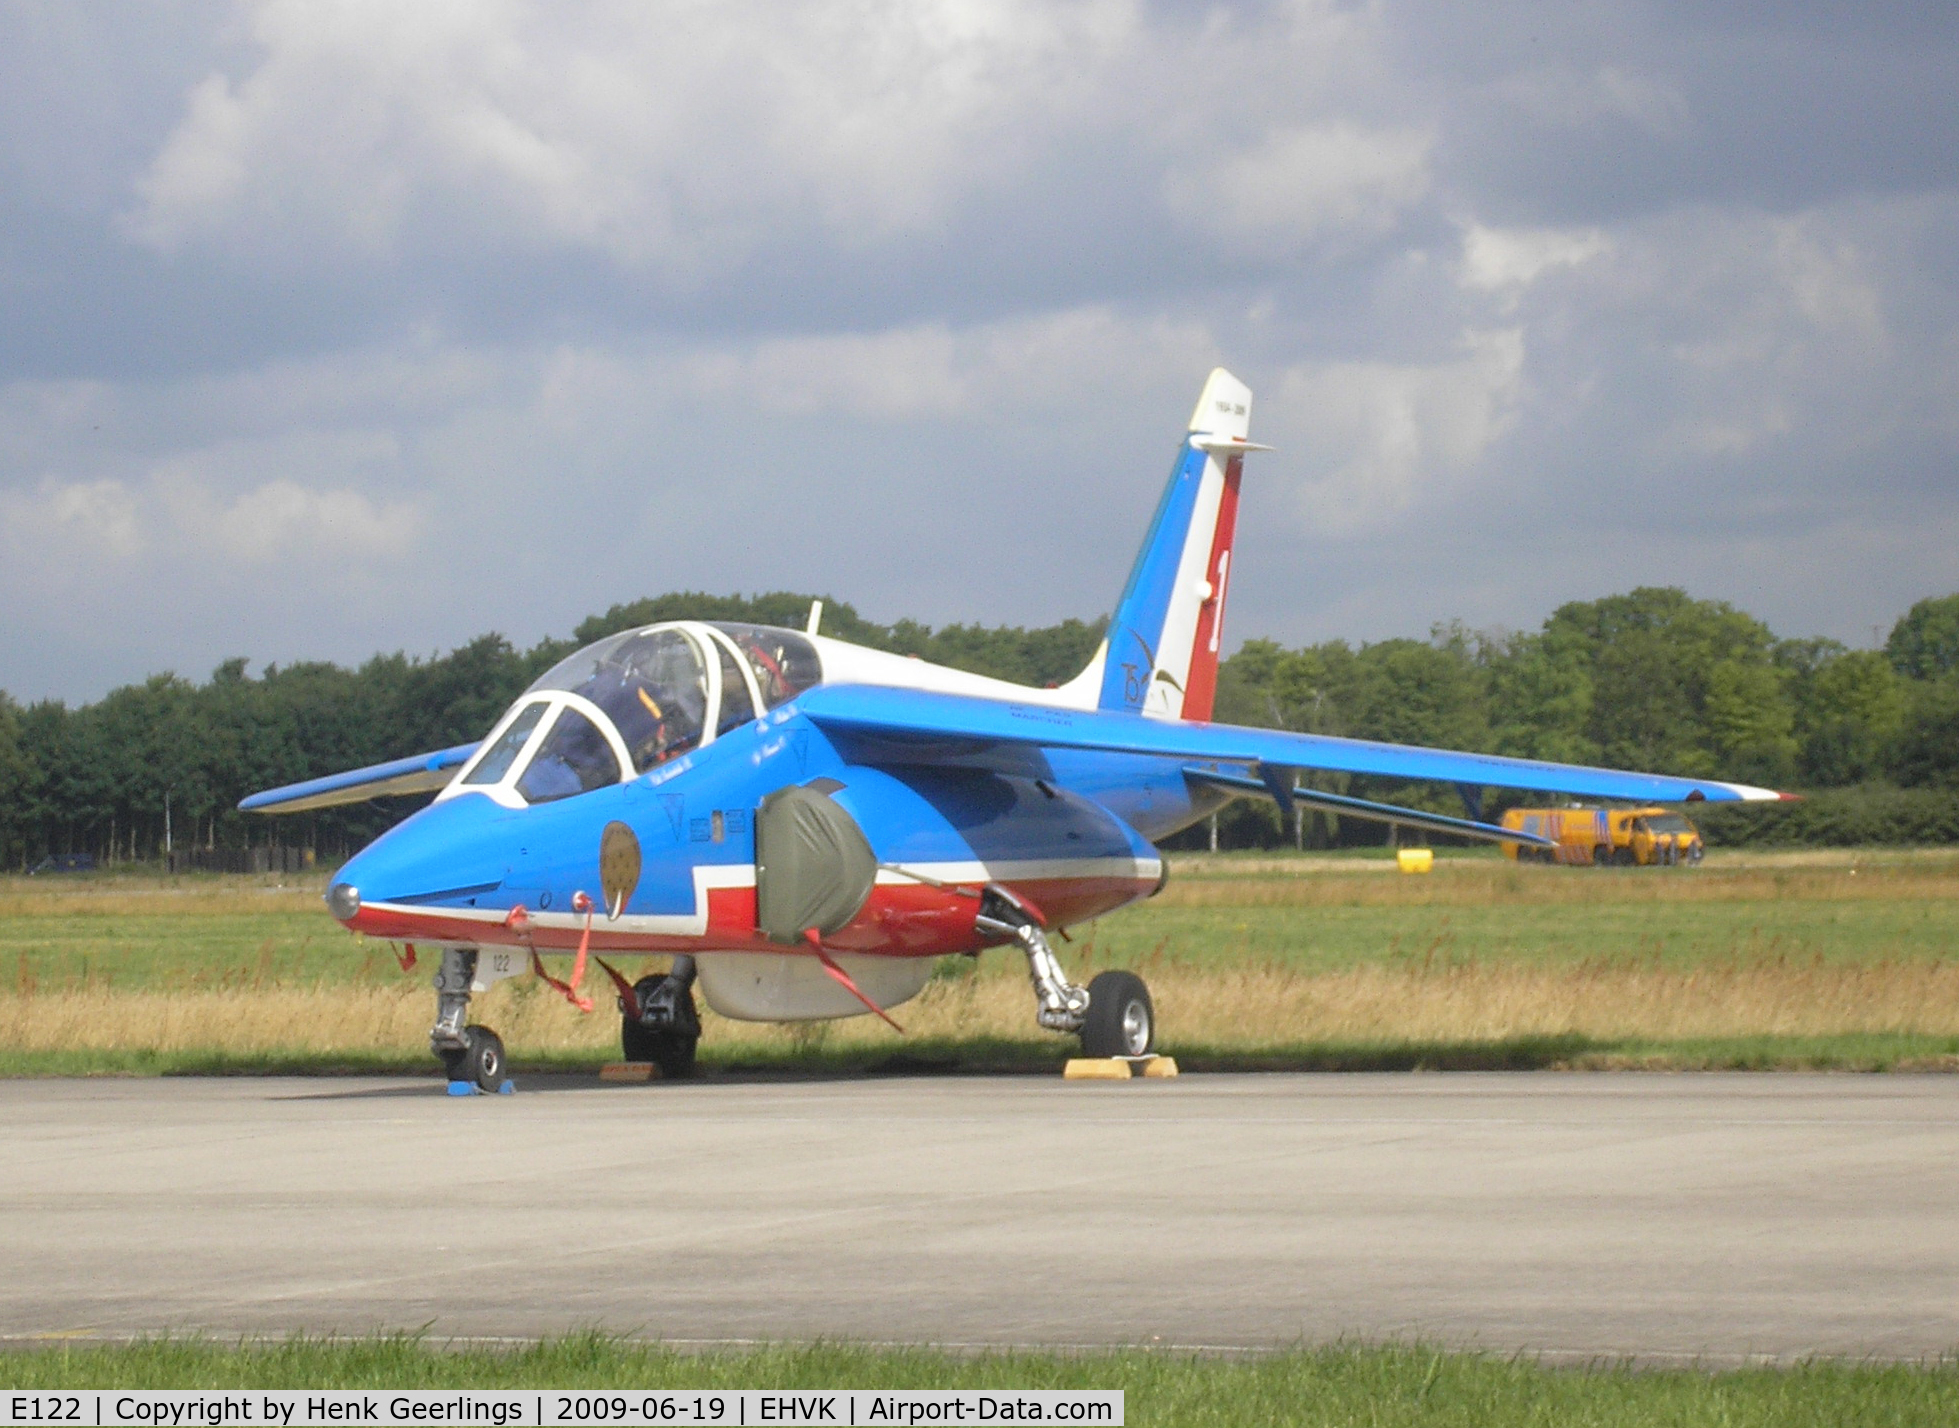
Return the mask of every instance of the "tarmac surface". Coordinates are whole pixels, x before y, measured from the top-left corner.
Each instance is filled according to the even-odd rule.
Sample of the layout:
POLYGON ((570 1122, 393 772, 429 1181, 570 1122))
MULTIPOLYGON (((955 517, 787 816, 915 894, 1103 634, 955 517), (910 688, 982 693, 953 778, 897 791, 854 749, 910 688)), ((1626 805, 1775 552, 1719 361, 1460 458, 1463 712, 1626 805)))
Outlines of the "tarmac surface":
POLYGON ((603 1085, 591 1079, 530 1078, 515 1096, 450 1100, 432 1080, 247 1079, 0 1082, 0 1335, 9 1340, 206 1331, 226 1336, 421 1328, 437 1339, 541 1335, 590 1326, 690 1343, 825 1338, 973 1345, 1174 1345, 1253 1349, 1332 1340, 1405 1339, 1565 1358, 1728 1361, 1821 1354, 1910 1359, 1959 1349, 1959 1076, 1537 1075, 1221 1075, 1121 1084, 1018 1077, 603 1085))

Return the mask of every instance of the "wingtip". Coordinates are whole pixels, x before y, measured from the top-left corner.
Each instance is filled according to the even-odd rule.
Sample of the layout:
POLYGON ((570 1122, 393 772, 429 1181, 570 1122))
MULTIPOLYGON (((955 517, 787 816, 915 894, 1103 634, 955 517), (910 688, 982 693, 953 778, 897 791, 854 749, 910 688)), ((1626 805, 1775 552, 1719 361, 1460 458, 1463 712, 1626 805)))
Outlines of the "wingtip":
POLYGON ((1683 801, 1691 805, 1728 801, 1751 802, 1798 801, 1803 796, 1762 787, 1732 783, 1717 785, 1706 785, 1692 789, 1683 801), (1709 788, 1716 790, 1710 795, 1709 788))

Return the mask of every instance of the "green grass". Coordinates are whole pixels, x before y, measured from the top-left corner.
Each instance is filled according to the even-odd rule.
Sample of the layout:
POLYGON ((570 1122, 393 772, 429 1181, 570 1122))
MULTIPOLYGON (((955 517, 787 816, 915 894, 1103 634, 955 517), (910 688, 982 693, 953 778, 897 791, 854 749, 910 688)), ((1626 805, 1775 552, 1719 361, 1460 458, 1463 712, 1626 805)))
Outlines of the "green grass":
POLYGON ((3 1360, 9 1387, 33 1391, 106 1387, 164 1389, 382 1389, 535 1387, 735 1390, 740 1389, 1053 1388, 1122 1389, 1131 1425, 1336 1425, 1373 1428, 1504 1425, 1753 1428, 1949 1425, 1959 1421, 1959 1370, 1952 1364, 1894 1365, 1811 1362, 1788 1367, 1726 1370, 1546 1367, 1533 1361, 1405 1347, 1338 1347, 1236 1359, 1137 1351, 1073 1353, 1003 1352, 968 1355, 823 1344, 692 1354, 593 1334, 504 1351, 442 1346, 407 1337, 336 1341, 306 1339, 238 1348, 198 1340, 21 1350, 3 1360))
POLYGON ((1891 903, 1787 902, 1608 903, 1528 906, 1377 905, 1196 907, 1148 904, 1110 917, 1089 931, 1098 961, 1130 967, 1155 956, 1191 965, 1278 961, 1302 971, 1334 970, 1370 962, 1451 958, 1553 964, 1589 959, 1634 957, 1671 967, 1738 958, 1781 957, 1835 961, 1900 960, 1945 957, 1959 949, 1959 900, 1891 903))
MULTIPOLYGON (((1119 913, 1075 934, 1098 965, 1139 966, 1155 959, 1193 966, 1275 961, 1308 972, 1400 959, 1476 959, 1551 964, 1595 958, 1642 958, 1675 968, 1719 959, 1773 957, 1851 961, 1939 958, 1959 951, 1959 900, 1889 903, 1790 902, 1543 905, 1529 908, 1401 905, 1200 907, 1147 904, 1119 913)), ((316 909, 176 916, 19 915, 0 920, 0 979, 17 989, 30 985, 43 993, 84 984, 173 988, 268 985, 329 985, 400 981, 402 976, 387 945, 356 941, 316 909)))
POLYGON ((316 887, 281 887, 261 879, 212 876, 180 879, 0 879, 0 977, 16 991, 31 987, 44 991, 88 984, 176 987, 353 982, 395 971, 387 946, 360 944, 327 917, 316 887))

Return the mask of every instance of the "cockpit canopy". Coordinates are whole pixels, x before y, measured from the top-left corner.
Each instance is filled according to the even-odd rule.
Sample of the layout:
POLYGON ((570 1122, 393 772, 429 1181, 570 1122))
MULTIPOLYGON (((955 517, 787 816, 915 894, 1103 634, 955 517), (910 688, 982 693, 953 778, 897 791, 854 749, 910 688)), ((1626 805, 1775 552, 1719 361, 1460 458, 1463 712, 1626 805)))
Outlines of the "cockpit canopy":
POLYGON ((514 705, 449 791, 480 790, 511 804, 551 802, 629 779, 708 742, 822 681, 821 664, 812 641, 793 631, 735 623, 688 623, 655 625, 614 635, 581 649, 546 671, 514 705))
POLYGON ((556 690, 571 692, 599 707, 622 737, 632 765, 640 773, 700 743, 706 724, 710 692, 707 670, 696 641, 677 627, 656 627, 648 630, 624 632, 588 646, 551 668, 533 684, 527 694, 556 690))

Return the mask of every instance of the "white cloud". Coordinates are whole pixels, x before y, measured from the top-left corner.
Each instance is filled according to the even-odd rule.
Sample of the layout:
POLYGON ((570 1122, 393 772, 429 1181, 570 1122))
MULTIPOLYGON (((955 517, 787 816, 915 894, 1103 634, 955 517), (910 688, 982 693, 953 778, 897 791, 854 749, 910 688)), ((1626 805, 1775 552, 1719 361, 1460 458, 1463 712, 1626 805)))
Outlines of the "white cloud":
POLYGON ((1808 431, 1832 446, 1841 439, 1848 414, 1864 442, 1897 420, 1905 395, 1925 382, 1924 370, 1896 371, 1882 296, 1856 230, 1864 225, 1857 214, 1818 212, 1790 215, 1690 212, 1628 229, 1605 291, 1607 320, 1664 334, 1659 349, 1677 397, 1657 423, 1657 448, 1732 459, 1808 431))
POLYGON ((1435 363, 1337 362, 1297 366, 1286 371, 1273 394, 1260 398, 1261 415, 1271 417, 1272 440, 1294 458, 1285 464, 1313 471, 1299 491, 1306 528, 1319 535, 1349 537, 1390 525, 1416 505, 1453 495, 1495 441, 1513 424, 1522 387, 1524 340, 1521 329, 1465 333, 1457 359, 1435 363))
POLYGON ((186 579, 204 562, 284 568, 351 563, 384 565, 414 552, 425 529, 422 514, 413 501, 377 502, 361 492, 344 489, 313 490, 281 478, 229 495, 198 478, 187 463, 169 463, 144 480, 44 478, 31 489, 0 494, 0 521, 7 531, 13 579, 116 582, 161 571, 186 579))
POLYGON ((247 11, 258 61, 242 78, 213 73, 192 90, 183 117, 141 179, 132 231, 163 249, 208 239, 269 254, 342 246, 381 255, 414 244, 437 251, 464 238, 526 248, 567 245, 685 274, 738 257, 776 229, 824 231, 847 246, 888 233, 930 229, 952 197, 1024 152, 1050 116, 1079 102, 1084 87, 1128 42, 1137 23, 1130 0, 1097 0, 1063 9, 1025 0, 928 0, 903 6, 746 0, 650 7, 622 0, 569 7, 514 0, 472 5, 262 0, 247 11))
POLYGON ((44 574, 72 574, 74 554, 93 551, 113 561, 124 560, 143 550, 147 537, 135 502, 124 483, 107 479, 63 482, 51 477, 43 479, 30 493, 9 492, 0 497, 0 528, 4 528, 11 550, 11 563, 17 571, 47 565, 44 574))
POLYGON ((1549 270, 1579 266, 1612 251, 1610 240, 1596 228, 1583 230, 1534 229, 1496 229, 1472 222, 1464 230, 1460 280, 1467 288, 1500 293, 1512 308, 1521 292, 1549 270))
POLYGON ((1247 12, 1153 13, 1139 0, 917 0, 730 0, 651 7, 625 0, 561 7, 535 0, 401 6, 382 0, 252 0, 243 7, 251 59, 233 73, 211 72, 189 90, 181 117, 139 178, 126 230, 162 251, 210 245, 285 269, 348 253, 373 262, 479 250, 589 252, 691 289, 762 253, 820 248, 856 256, 897 242, 934 242, 973 205, 1005 204, 1034 173, 1063 174, 1075 186, 1103 186, 1133 159, 1182 220, 1247 252, 1285 252, 1332 234, 1378 234, 1428 191, 1432 133, 1426 124, 1364 122, 1342 115, 1338 96, 1376 78, 1379 12, 1308 0, 1247 12))
POLYGON ((1591 125, 1606 117, 1633 123, 1658 137, 1677 138, 1687 134, 1693 120, 1688 102, 1676 87, 1661 78, 1607 65, 1588 71, 1558 65, 1512 73, 1490 87, 1493 93, 1539 121, 1563 127, 1591 125))
POLYGON ((733 399, 782 414, 913 421, 947 418, 1048 421, 1079 410, 1086 397, 1153 388, 1172 374, 1194 380, 1220 359, 1215 339, 1201 323, 1161 317, 1128 318, 1111 308, 1101 306, 1034 315, 959 329, 940 323, 875 332, 767 339, 739 346, 710 348, 679 359, 678 380, 704 396, 733 399))
POLYGON ((159 481, 155 494, 176 531, 225 559, 260 565, 327 562, 390 563, 415 551, 425 530, 420 510, 411 502, 378 503, 361 492, 343 489, 311 490, 289 480, 274 480, 229 499, 189 481, 159 481))
POLYGON ((1166 201, 1187 222, 1249 252, 1285 254, 1328 235, 1373 235, 1390 230, 1402 212, 1420 200, 1428 191, 1431 134, 1416 128, 1365 129, 1343 120, 1275 131, 1251 148, 1204 165, 1175 172, 1166 182, 1166 201))

